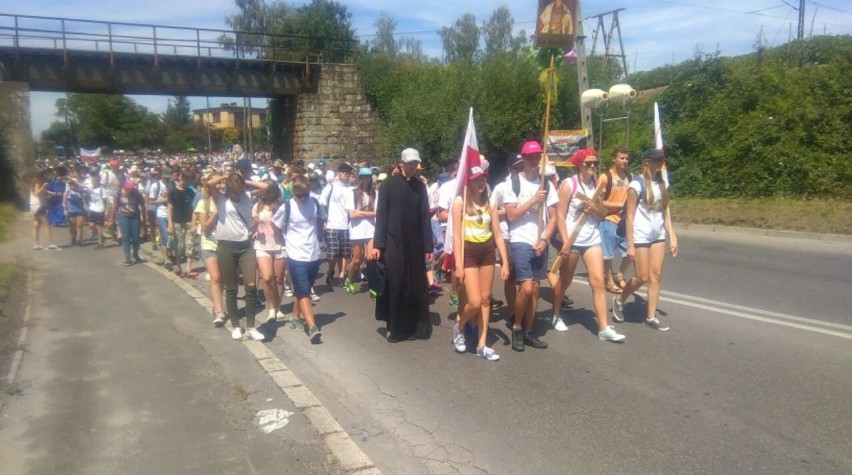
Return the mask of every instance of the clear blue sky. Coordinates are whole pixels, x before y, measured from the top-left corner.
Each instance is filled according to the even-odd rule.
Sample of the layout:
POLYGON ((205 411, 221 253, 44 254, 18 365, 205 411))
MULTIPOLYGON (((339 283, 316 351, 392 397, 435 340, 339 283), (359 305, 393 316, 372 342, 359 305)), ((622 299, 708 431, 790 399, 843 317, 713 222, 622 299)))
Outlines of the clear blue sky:
MULTIPOLYGON (((697 47, 706 52, 718 50, 726 57, 750 52, 761 27, 768 46, 786 43, 790 34, 796 35, 798 13, 789 4, 798 5, 798 0, 692 0, 676 1, 654 0, 599 0, 582 2, 583 17, 625 7, 619 14, 624 44, 630 70, 644 70, 692 58, 697 47)), ((441 56, 441 45, 436 31, 468 12, 474 13, 479 23, 483 23, 500 4, 507 5, 514 17, 517 30, 525 29, 529 35, 534 28, 536 0, 510 0, 502 2, 475 0, 452 2, 445 0, 342 0, 352 14, 357 33, 362 41, 370 40, 375 31, 374 22, 382 11, 397 20, 397 35, 414 37, 422 41, 425 52, 431 56, 441 56)), ((226 28, 224 18, 237 12, 234 0, 27 0, 6 3, 0 13, 195 27, 226 28)), ((852 34, 852 0, 806 0, 806 34, 852 34)), ((56 119, 54 104, 59 94, 31 93, 33 131, 36 135, 56 119)), ((132 96, 135 100, 155 113, 165 110, 168 98, 159 96, 132 96)), ((205 98, 191 98, 192 108, 204 108, 205 98)), ((590 34, 595 22, 587 20, 586 33, 590 34)), ((216 105, 225 99, 211 98, 211 104, 216 105)), ((263 107, 264 101, 255 100, 255 105, 263 107)), ((297 5, 305 2, 288 2, 297 5)))

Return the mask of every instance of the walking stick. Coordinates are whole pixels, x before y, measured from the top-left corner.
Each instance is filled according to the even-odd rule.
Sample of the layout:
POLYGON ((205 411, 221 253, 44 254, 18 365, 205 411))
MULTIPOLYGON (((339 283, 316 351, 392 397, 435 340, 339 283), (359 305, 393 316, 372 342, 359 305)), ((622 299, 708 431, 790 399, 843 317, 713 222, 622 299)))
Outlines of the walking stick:
MULTIPOLYGON (((550 64, 546 72, 546 100, 545 123, 544 137, 542 141, 543 147, 539 170, 540 178, 540 186, 539 190, 546 190, 547 184, 545 180, 545 169, 547 162, 547 156, 549 137, 549 125, 551 104, 551 100, 555 70, 554 65, 554 55, 552 54, 550 60, 550 64)), ((541 236, 543 223, 544 210, 546 203, 546 199, 544 203, 539 204, 537 229, 539 238, 541 236)))
MULTIPOLYGON (((583 224, 591 210, 591 207, 586 207, 580 214, 574 224, 573 229, 568 242, 569 248, 575 242, 578 236, 581 224, 583 224)), ((549 272, 555 274, 558 272, 562 259, 562 255, 560 252, 552 265, 549 272)), ((599 181, 598 185, 595 190, 591 198, 592 202, 596 201, 604 189, 603 182, 599 181)))

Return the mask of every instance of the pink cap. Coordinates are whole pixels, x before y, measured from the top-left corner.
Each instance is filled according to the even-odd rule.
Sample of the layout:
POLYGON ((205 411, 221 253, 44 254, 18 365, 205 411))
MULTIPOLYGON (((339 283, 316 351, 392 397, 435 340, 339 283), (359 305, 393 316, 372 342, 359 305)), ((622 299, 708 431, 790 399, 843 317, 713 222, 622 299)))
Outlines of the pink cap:
POLYGON ((535 141, 528 141, 523 144, 521 151, 521 155, 533 155, 542 153, 542 149, 540 144, 535 141))
POLYGON ((128 190, 132 190, 136 188, 136 184, 131 180, 127 180, 124 184, 124 188, 128 190))

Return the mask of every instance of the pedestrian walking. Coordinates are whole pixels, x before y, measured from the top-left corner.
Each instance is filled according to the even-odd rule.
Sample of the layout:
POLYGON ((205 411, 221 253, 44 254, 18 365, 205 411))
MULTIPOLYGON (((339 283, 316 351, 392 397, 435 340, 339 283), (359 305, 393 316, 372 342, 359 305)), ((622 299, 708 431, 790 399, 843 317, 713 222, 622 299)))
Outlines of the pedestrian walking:
POLYGON ((284 288, 284 281, 287 255, 285 249, 284 237, 280 230, 273 222, 273 217, 282 203, 281 190, 277 183, 270 179, 264 181, 268 186, 260 195, 252 210, 254 246, 260 277, 264 284, 264 295, 267 307, 267 322, 273 322, 278 318, 283 318, 284 314, 280 311, 281 297, 284 288))
POLYGON ((195 233, 192 225, 193 221, 193 204, 195 193, 189 186, 193 177, 190 171, 183 169, 178 172, 178 178, 174 187, 168 192, 168 226, 167 231, 170 236, 171 251, 175 274, 179 277, 193 277, 197 276, 192 267, 192 259, 194 251, 195 233), (181 270, 184 262, 187 270, 181 270))
POLYGON ((205 266, 205 270, 209 278, 209 286, 213 307, 211 311, 214 326, 219 327, 225 325, 226 315, 223 309, 222 292, 222 281, 218 263, 217 248, 218 243, 215 237, 216 224, 218 220, 218 212, 216 196, 225 192, 225 182, 221 181, 214 185, 209 184, 210 178, 222 176, 219 172, 211 174, 205 182, 202 199, 197 203, 194 211, 195 215, 195 221, 199 223, 200 231, 200 257, 205 266))
POLYGON ((218 214, 215 235, 217 242, 217 259, 225 292, 225 305, 227 315, 233 327, 231 336, 235 340, 241 339, 243 335, 237 304, 238 283, 241 275, 244 283, 246 328, 245 333, 249 338, 258 341, 264 340, 265 336, 255 328, 257 297, 257 266, 256 255, 252 246, 251 235, 252 228, 251 221, 252 200, 251 193, 245 188, 250 185, 257 190, 264 191, 268 185, 261 182, 246 181, 240 172, 232 172, 226 175, 211 177, 208 181, 210 192, 215 189, 216 203, 218 214), (225 189, 222 193, 215 186, 224 181, 225 189))
POLYGON ((90 184, 87 191, 88 205, 88 217, 92 231, 97 238, 97 242, 94 247, 94 251, 104 249, 105 245, 104 227, 105 225, 106 200, 107 200, 106 191, 100 181, 100 173, 96 172, 90 174, 90 184))
MULTIPOLYGON (((467 181, 462 196, 456 197, 452 206, 452 216, 455 242, 453 246, 457 279, 466 296, 464 307, 459 309, 453 329, 453 341, 456 351, 463 353, 467 350, 464 331, 466 323, 470 322, 478 328, 478 335, 475 354, 490 361, 499 360, 499 355, 491 348, 487 346, 487 334, 490 318, 492 289, 496 257, 498 251, 502 262, 508 262, 505 244, 501 233, 497 209, 491 205, 488 193, 487 174, 480 166, 473 166, 466 175, 467 181)), ((501 280, 506 281, 509 275, 508 267, 501 266, 501 280)))
POLYGON ((577 170, 577 174, 563 181, 559 189, 559 202, 557 206, 557 224, 562 243, 559 277, 553 290, 554 295, 552 325, 555 330, 562 332, 569 330, 561 316, 561 297, 572 281, 577 264, 581 258, 588 273, 588 281, 592 291, 594 309, 598 324, 598 335, 601 340, 617 342, 626 339, 623 335, 617 333, 607 322, 606 294, 603 273, 603 256, 598 222, 603 218, 604 212, 603 207, 594 200, 598 184, 596 180, 597 168, 600 163, 594 148, 579 149, 569 160, 577 170), (578 237, 571 243, 571 237, 575 232, 578 237))
POLYGON ((647 308, 645 324, 651 328, 662 331, 668 331, 669 327, 661 322, 656 316, 667 239, 670 253, 675 258, 678 253, 678 241, 672 225, 669 208, 669 197, 661 171, 666 158, 661 150, 649 149, 643 155, 642 175, 634 178, 630 183, 627 197, 624 229, 627 242, 627 256, 634 260, 635 274, 628 282, 621 294, 613 298, 613 319, 617 322, 624 322, 624 304, 629 296, 644 285, 648 284, 647 299, 647 308))
POLYGON ((121 243, 125 258, 124 262, 125 266, 143 262, 139 255, 141 218, 141 213, 144 212, 144 200, 135 184, 128 180, 124 184, 116 197, 115 204, 115 216, 114 220, 117 224, 121 233, 121 243), (133 259, 131 262, 131 255, 133 259))
POLYGON ((627 197, 627 190, 632 177, 627 169, 629 160, 629 149, 622 147, 614 149, 611 157, 612 165, 610 169, 600 175, 599 179, 604 190, 601 196, 603 205, 606 210, 606 215, 599 225, 604 262, 604 273, 605 285, 608 292, 621 293, 626 283, 624 276, 631 262, 627 257, 627 244, 625 238, 617 235, 616 230, 621 219, 621 212, 627 197), (613 263, 616 251, 621 253, 621 263, 617 273, 613 273, 613 263))
POLYGON ((349 164, 341 163, 337 169, 337 179, 327 187, 327 193, 322 196, 326 207, 328 219, 326 223, 328 255, 328 273, 326 277, 326 284, 332 287, 339 285, 343 287, 347 261, 351 258, 352 252, 349 234, 349 218, 347 210, 353 200, 353 189, 348 176, 354 170, 349 164))
POLYGON ((41 231, 43 229, 47 239, 47 249, 52 250, 59 250, 60 248, 53 243, 52 236, 52 229, 47 217, 47 190, 50 183, 49 171, 45 170, 40 170, 35 174, 30 187, 30 207, 33 218, 32 234, 33 250, 40 250, 44 249, 41 245, 41 231))
POLYGON ((361 272, 364 256, 372 252, 372 242, 375 231, 375 210, 376 194, 373 188, 372 172, 370 168, 364 167, 359 169, 357 186, 353 190, 353 200, 347 203, 347 208, 349 220, 349 234, 352 251, 352 257, 345 286, 347 292, 353 294, 357 292, 356 282, 360 281, 361 272))
POLYGON ((431 338, 432 324, 430 319, 426 277, 424 271, 426 263, 432 261, 433 240, 431 231, 427 189, 416 176, 416 170, 421 161, 419 152, 411 147, 402 151, 399 166, 400 174, 388 178, 381 186, 377 203, 376 228, 371 258, 382 262, 386 270, 386 286, 376 299, 376 319, 386 322, 386 338, 390 342, 416 338, 431 338))

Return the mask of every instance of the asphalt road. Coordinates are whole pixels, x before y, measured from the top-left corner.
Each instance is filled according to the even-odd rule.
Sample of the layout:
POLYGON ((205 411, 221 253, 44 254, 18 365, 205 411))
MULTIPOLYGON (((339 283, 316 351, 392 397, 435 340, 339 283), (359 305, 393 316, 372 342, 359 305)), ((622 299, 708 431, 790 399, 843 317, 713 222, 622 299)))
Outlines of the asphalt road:
POLYGON ((472 354, 456 355, 451 344, 451 311, 443 297, 432 308, 437 326, 431 340, 388 344, 380 337, 381 325, 372 318, 372 303, 365 294, 350 296, 337 289, 315 307, 323 330, 323 345, 309 345, 304 335, 279 330, 268 346, 307 383, 385 473, 746 473, 849 473, 852 469, 852 320, 849 305, 851 245, 690 231, 681 233, 681 255, 666 262, 660 317, 673 327, 669 333, 654 332, 640 323, 644 312, 641 302, 628 305, 628 321, 618 327, 628 337, 625 344, 603 343, 593 333, 590 289, 579 281, 571 291, 577 309, 566 313, 571 329, 565 335, 547 329, 548 305, 542 306, 537 324, 550 348, 517 353, 510 351, 507 328, 495 319, 488 342, 503 356, 498 363, 487 362, 472 354))
MULTIPOLYGON (((388 344, 365 290, 354 296, 318 285, 323 297, 314 309, 323 332, 322 344, 310 344, 306 336, 280 324, 261 329, 271 338, 265 345, 305 382, 383 473, 755 473, 852 473, 852 313, 848 306, 852 277, 852 244, 681 231, 681 256, 666 261, 660 315, 673 329, 666 334, 645 328, 641 300, 627 306, 628 321, 617 326, 628 337, 624 345, 600 342, 594 332, 590 291, 580 278, 571 290, 576 310, 564 313, 571 329, 563 334, 548 329, 549 304, 541 304, 537 326, 550 348, 512 353, 502 308, 492 321, 489 342, 503 358, 496 363, 454 352, 451 341, 452 312, 444 295, 432 307, 435 329, 432 340, 388 344)), ((301 473, 333 471, 298 410, 284 431, 262 437, 252 419, 258 408, 288 407, 241 346, 232 342, 226 331, 212 328, 203 309, 151 269, 140 266, 122 269, 117 248, 91 258, 89 249, 34 256, 39 275, 31 344, 20 373, 26 393, 4 409, 0 442, 0 472, 25 473, 176 473, 174 467, 187 467, 179 473, 301 473)), ((206 291, 206 282, 199 278, 192 284, 206 291)))

